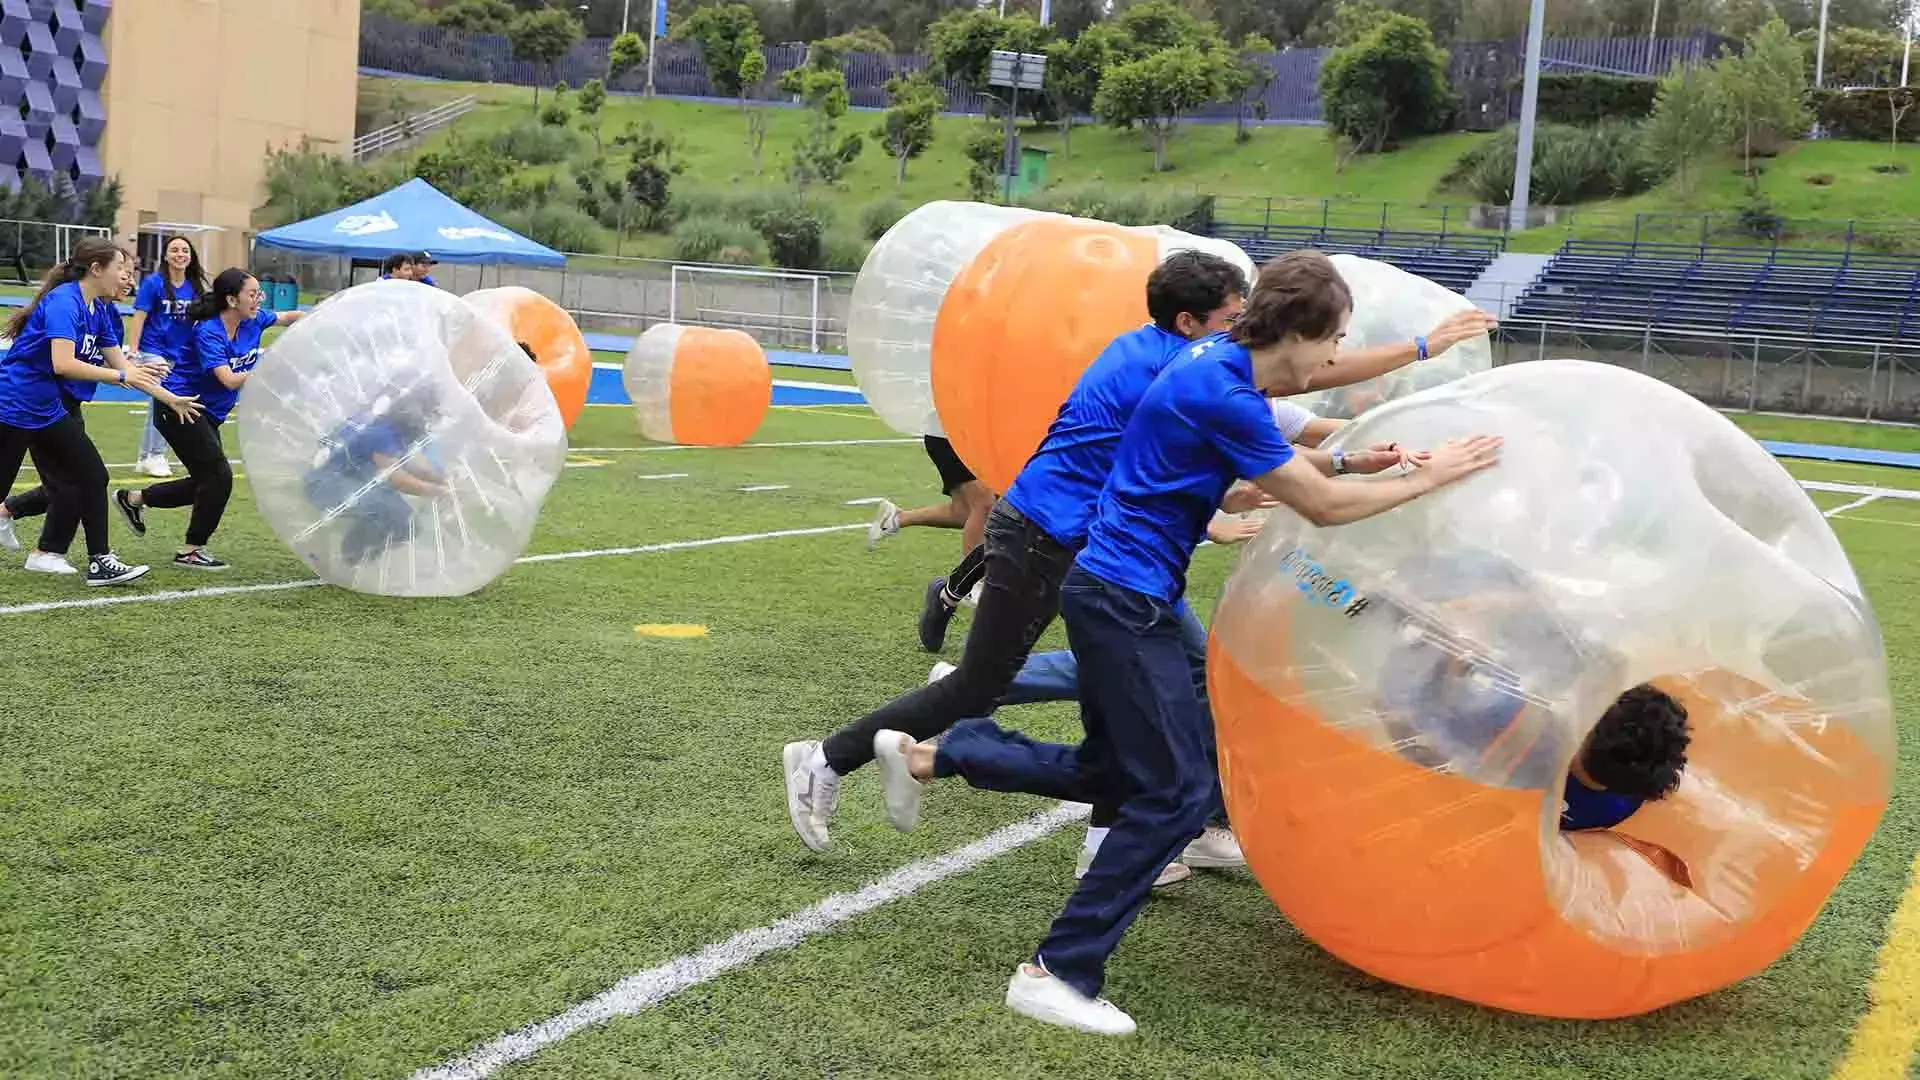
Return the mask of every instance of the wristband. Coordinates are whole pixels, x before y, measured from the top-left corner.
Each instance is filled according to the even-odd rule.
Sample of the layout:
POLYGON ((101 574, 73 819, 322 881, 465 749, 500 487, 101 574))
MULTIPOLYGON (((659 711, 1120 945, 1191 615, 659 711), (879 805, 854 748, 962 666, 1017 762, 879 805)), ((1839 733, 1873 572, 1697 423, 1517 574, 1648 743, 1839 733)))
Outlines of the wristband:
POLYGON ((1346 457, 1343 451, 1335 450, 1330 453, 1333 466, 1333 475, 1344 475, 1348 472, 1346 457))
POLYGON ((1414 339, 1416 350, 1416 357, 1417 361, 1424 361, 1429 359, 1428 339, 1424 336, 1418 336, 1414 339))
POLYGON ((120 384, 124 385, 126 382, 126 373, 125 369, 117 369, 118 380, 120 384))

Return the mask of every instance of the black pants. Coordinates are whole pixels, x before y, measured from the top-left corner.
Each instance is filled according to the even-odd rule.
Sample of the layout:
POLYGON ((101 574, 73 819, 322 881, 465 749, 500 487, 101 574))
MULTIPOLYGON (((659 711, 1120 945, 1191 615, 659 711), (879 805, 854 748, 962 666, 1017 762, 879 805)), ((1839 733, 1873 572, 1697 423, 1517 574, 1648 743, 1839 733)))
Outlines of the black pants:
MULTIPOLYGON (((4 504, 10 515, 17 520, 46 514, 51 504, 51 497, 44 485, 4 499, 4 504)), ((84 419, 81 401, 63 391, 62 400, 68 416, 78 422, 84 433, 84 419)))
POLYGON ((1019 672, 1033 646, 1059 611, 1059 587, 1074 559, 1074 553, 1033 524, 1003 499, 996 503, 986 523, 984 587, 957 670, 939 680, 892 701, 824 740, 823 752, 832 769, 844 775, 872 760, 874 735, 881 730, 901 730, 917 740, 932 739, 963 719, 988 714, 1019 672))
POLYGON ((0 486, 11 487, 25 457, 30 454, 42 480, 47 498, 46 515, 37 549, 64 556, 70 547, 77 528, 84 528, 89 558, 109 553, 107 499, 108 470, 88 436, 76 410, 45 429, 23 429, 0 424, 0 486))
POLYGON ((191 548, 206 545, 220 523, 232 492, 233 474, 225 455, 219 431, 221 422, 203 415, 190 422, 183 422, 168 408, 157 403, 154 407, 155 426, 187 471, 187 477, 147 487, 142 496, 143 506, 154 508, 193 507, 184 543, 191 548))

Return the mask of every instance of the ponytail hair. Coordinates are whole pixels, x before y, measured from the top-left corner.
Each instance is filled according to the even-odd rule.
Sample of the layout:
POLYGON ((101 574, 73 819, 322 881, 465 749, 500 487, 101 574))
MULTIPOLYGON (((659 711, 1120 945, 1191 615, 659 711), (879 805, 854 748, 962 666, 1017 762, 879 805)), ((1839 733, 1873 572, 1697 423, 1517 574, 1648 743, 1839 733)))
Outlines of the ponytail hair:
POLYGON ((97 266, 110 266, 125 254, 120 246, 108 238, 91 236, 76 242, 67 260, 50 269, 44 277, 37 293, 27 305, 17 310, 6 324, 6 335, 15 340, 22 334, 32 313, 50 292, 64 284, 80 281, 97 266))
POLYGON ((208 289, 200 293, 188 308, 187 318, 196 323, 219 316, 226 311, 229 301, 239 295, 252 275, 240 267, 229 267, 216 276, 208 289))

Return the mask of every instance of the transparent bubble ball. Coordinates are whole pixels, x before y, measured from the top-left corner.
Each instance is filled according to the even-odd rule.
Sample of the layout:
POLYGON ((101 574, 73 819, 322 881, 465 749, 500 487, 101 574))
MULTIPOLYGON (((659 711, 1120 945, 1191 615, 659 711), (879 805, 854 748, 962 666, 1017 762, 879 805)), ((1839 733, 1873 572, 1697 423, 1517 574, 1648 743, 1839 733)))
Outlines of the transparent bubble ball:
POLYGON ((1279 509, 1237 564, 1214 620, 1208 664, 1228 808, 1253 872, 1296 927, 1341 958, 1384 979, 1515 1011, 1589 1019, 1632 1015, 1727 985, 1761 970, 1792 946, 1871 837, 1893 790, 1894 724, 1883 640, 1872 609, 1828 521, 1781 464, 1723 416, 1671 386, 1622 368, 1570 359, 1508 365, 1371 409, 1329 443, 1352 449, 1388 440, 1416 448, 1479 432, 1506 438, 1499 466, 1395 510, 1348 526, 1320 528, 1279 509), (1623 692, 1648 682, 1686 707, 1691 740, 1680 788, 1609 829, 1562 832, 1559 819, 1570 766, 1598 719, 1623 692))
MULTIPOLYGON (((1342 349, 1343 353, 1388 345, 1405 345, 1428 332, 1446 317, 1476 307, 1465 296, 1388 263, 1347 254, 1329 256, 1353 295, 1354 308, 1342 349)), ((1357 384, 1290 398, 1294 403, 1325 418, 1350 419, 1371 408, 1465 376, 1489 370, 1493 365, 1491 339, 1485 334, 1462 342, 1440 355, 1357 384)))
POLYGON ((328 583, 370 594, 413 597, 466 595, 482 588, 507 570, 528 544, 543 501, 565 465, 565 423, 543 373, 505 330, 449 293, 417 283, 389 280, 363 284, 334 295, 285 332, 265 353, 241 394, 239 444, 257 505, 276 535, 328 583))

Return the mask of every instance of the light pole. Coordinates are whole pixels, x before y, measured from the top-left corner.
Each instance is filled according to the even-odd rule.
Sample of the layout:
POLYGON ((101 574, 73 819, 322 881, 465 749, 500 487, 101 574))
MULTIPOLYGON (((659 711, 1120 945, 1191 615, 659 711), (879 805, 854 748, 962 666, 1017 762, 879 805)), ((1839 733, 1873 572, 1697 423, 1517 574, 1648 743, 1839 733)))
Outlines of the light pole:
POLYGON ((1821 0, 1818 24, 1818 35, 1816 47, 1816 67, 1814 81, 1815 89, 1824 86, 1824 56, 1827 33, 1828 14, 1830 0, 1821 0))
POLYGON ((1920 0, 1916 0, 1910 6, 1904 25, 1904 48, 1901 69, 1900 85, 1905 88, 1909 83, 1910 64, 1916 24, 1920 24, 1920 0))
POLYGON ((1508 231, 1519 231, 1525 229, 1530 193, 1530 176, 1536 122, 1538 87, 1544 25, 1544 0, 1532 0, 1526 41, 1523 91, 1512 199, 1509 207, 1508 231))
POLYGON ((655 61, 657 50, 660 5, 666 0, 653 0, 653 17, 650 24, 647 64, 647 77, 645 93, 650 99, 655 93, 655 61))

